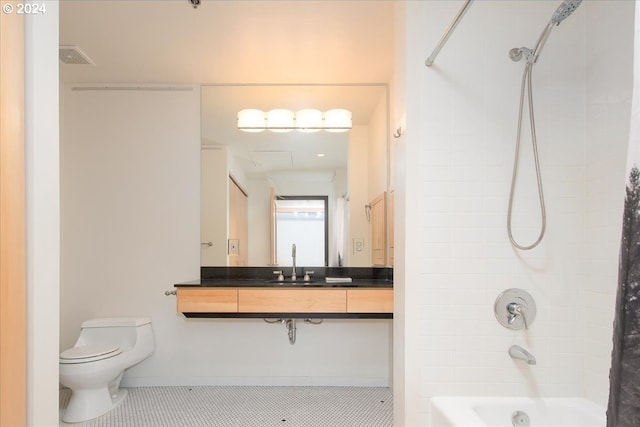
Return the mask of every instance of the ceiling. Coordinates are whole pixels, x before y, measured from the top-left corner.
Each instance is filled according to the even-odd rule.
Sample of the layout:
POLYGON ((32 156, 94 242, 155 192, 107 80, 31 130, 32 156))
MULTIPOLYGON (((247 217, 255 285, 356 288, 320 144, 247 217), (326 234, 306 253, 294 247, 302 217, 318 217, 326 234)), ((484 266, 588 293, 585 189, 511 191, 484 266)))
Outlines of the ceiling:
POLYGON ((282 1, 260 0, 203 0, 196 10, 188 0, 60 0, 60 46, 77 46, 91 61, 93 65, 69 65, 60 63, 60 81, 69 84, 190 84, 212 85, 219 98, 210 103, 203 88, 203 113, 210 106, 216 114, 202 114, 202 143, 232 146, 256 172, 320 167, 315 153, 325 152, 322 169, 346 167, 346 144, 339 145, 325 132, 304 136, 311 142, 300 145, 302 136, 296 132, 280 136, 289 144, 283 148, 267 142, 270 132, 248 135, 235 129, 235 114, 241 108, 288 108, 294 110, 302 108, 348 108, 353 111, 354 125, 366 124, 385 90, 380 91, 378 84, 387 84, 393 75, 394 39, 394 2, 389 0, 290 0, 282 1), (221 90, 225 84, 244 85, 267 84, 264 90, 235 90, 221 90), (283 155, 261 154, 256 151, 289 153, 292 160, 286 168, 282 166, 283 155), (287 85, 312 84, 316 88, 301 92, 287 85), (366 90, 373 82, 379 90, 366 90))
POLYGON ((60 0, 60 45, 76 45, 91 59, 95 65, 61 65, 60 78, 65 83, 180 83, 188 84, 228 83, 388 83, 393 73, 393 0, 291 0, 281 1, 259 0, 204 0, 196 10, 187 0, 60 0))

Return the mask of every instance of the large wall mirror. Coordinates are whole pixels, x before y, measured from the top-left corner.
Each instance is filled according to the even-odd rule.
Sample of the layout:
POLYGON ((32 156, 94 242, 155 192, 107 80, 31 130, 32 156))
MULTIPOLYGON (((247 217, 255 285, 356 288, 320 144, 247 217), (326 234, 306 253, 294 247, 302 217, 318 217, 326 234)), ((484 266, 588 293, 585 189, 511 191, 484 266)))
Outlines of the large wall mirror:
POLYGON ((298 260, 305 260, 304 247, 325 248, 324 264, 330 266, 366 267, 374 265, 390 265, 390 256, 375 259, 376 220, 372 218, 376 201, 388 197, 389 171, 388 86, 380 84, 335 85, 215 85, 202 87, 201 100, 202 145, 201 258, 201 266, 292 266, 291 251, 278 250, 278 242, 298 243, 298 260), (352 128, 345 132, 303 132, 296 130, 285 132, 248 132, 238 129, 237 112, 246 109, 285 109, 296 111, 308 108, 324 111, 338 108, 352 111, 352 128), (322 210, 310 200, 327 200, 322 210), (282 220, 291 226, 284 230, 282 220))

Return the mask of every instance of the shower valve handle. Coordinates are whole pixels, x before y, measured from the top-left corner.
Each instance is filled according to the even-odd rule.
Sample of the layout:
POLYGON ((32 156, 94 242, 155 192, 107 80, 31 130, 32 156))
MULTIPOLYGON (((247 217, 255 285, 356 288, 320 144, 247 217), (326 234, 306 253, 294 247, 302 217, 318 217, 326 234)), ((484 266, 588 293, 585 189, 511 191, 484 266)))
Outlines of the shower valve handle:
POLYGON ((508 324, 512 324, 518 316, 522 318, 525 330, 528 329, 526 314, 526 308, 522 305, 514 302, 507 304, 507 312, 509 313, 508 318, 508 324))
POLYGON ((506 328, 514 330, 528 329, 534 321, 536 316, 536 304, 532 296, 527 292, 521 289, 516 288, 512 288, 504 291, 497 297, 494 306, 494 311, 496 318, 500 324, 506 328))

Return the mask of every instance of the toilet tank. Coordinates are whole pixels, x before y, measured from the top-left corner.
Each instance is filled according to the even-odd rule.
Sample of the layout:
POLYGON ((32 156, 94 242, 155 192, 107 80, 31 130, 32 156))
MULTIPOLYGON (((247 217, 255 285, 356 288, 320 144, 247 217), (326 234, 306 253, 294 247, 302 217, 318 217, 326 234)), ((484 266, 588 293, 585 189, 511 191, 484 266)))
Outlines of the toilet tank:
POLYGON ((100 318, 90 319, 83 322, 81 326, 82 329, 86 328, 105 327, 134 327, 141 326, 146 324, 151 323, 151 318, 147 317, 114 317, 110 318, 100 318))
POLYGON ((81 326, 81 331, 77 341, 76 345, 85 345, 102 343, 117 344, 122 348, 133 347, 136 343, 139 334, 145 333, 148 328, 150 334, 151 324, 151 319, 147 317, 124 317, 122 318, 101 318, 91 319, 83 322, 81 326))

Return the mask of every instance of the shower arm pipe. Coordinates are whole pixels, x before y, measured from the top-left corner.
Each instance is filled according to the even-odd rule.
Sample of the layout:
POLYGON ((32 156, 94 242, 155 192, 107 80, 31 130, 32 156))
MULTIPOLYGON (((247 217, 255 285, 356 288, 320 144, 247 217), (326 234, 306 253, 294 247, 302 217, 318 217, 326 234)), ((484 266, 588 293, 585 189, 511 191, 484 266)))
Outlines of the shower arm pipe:
POLYGON ((435 59, 444 45, 448 40, 450 36, 453 32, 471 4, 473 0, 465 0, 461 8, 445 32, 442 36, 438 44, 430 55, 425 62, 425 65, 429 67, 432 65, 435 59))

